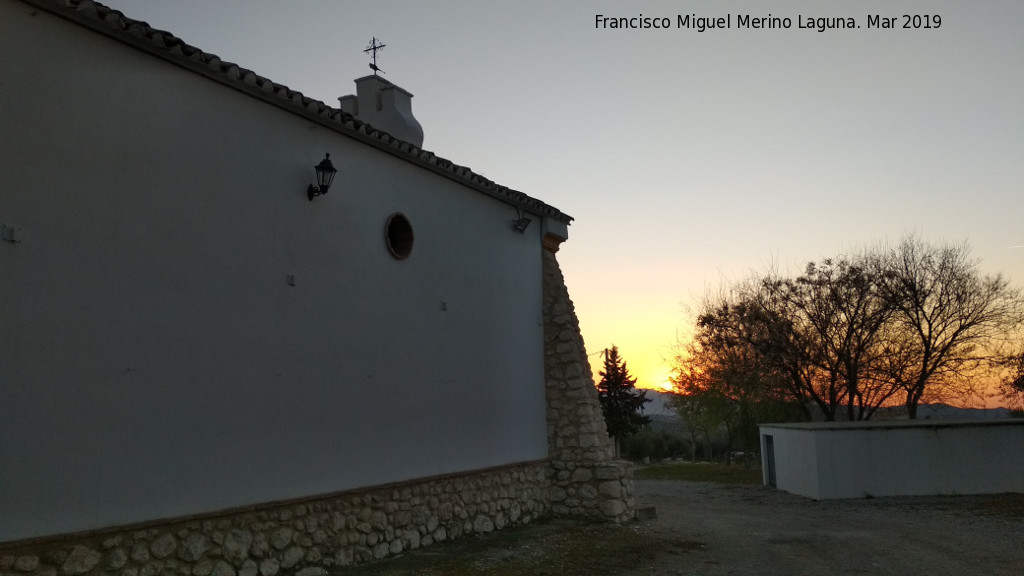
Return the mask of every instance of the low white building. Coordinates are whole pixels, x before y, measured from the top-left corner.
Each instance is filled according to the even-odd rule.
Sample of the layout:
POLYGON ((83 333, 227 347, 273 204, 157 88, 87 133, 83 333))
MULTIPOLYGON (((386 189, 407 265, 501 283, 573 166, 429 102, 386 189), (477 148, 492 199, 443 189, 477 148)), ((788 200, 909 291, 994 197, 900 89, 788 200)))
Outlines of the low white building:
POLYGON ((623 519, 631 514, 625 467, 613 461, 574 315, 554 256, 572 218, 553 207, 421 149, 423 131, 411 113, 411 94, 376 76, 357 80, 357 94, 335 109, 89 0, 0 0, 0 224, 0 572, 40 555, 16 550, 53 544, 79 560, 69 571, 94 562, 161 571, 176 562, 227 564, 237 571, 268 558, 291 567, 348 563, 560 512, 623 519), (326 154, 338 172, 325 195, 307 196, 326 154), (265 543, 298 521, 311 528, 306 537, 267 547, 265 543), (245 550, 228 557, 225 533, 245 550))
POLYGON ((764 485, 815 499, 852 498, 875 496, 963 494, 1024 492, 1024 419, 963 421, 923 420, 770 424, 760 426, 764 485))

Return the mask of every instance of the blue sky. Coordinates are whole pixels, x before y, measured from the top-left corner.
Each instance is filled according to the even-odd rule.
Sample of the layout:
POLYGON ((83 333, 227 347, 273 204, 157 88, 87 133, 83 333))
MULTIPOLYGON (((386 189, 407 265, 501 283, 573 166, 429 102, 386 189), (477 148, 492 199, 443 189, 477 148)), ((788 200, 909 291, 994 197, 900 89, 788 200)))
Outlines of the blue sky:
POLYGON ((684 311, 710 289, 773 263, 796 271, 804 262, 916 233, 931 241, 968 242, 985 271, 1005 273, 1020 287, 1024 275, 1024 3, 1013 1, 800 2, 783 0, 602 2, 354 1, 322 0, 108 0, 108 5, 273 80, 336 106, 336 97, 354 92, 353 80, 370 72, 363 49, 374 35, 388 44, 377 60, 386 77, 414 94, 413 111, 424 128, 426 149, 548 203, 577 218, 559 255, 590 353, 617 343, 641 385, 658 386, 667 375, 672 343, 689 329, 684 311), (732 16, 733 30, 596 29, 595 15, 620 16, 732 16), (939 29, 866 30, 868 14, 893 15, 902 26, 902 14, 941 16, 939 29), (736 14, 770 15, 791 18, 791 29, 736 30, 736 14), (820 31, 796 28, 799 18, 853 17, 861 29, 820 31))

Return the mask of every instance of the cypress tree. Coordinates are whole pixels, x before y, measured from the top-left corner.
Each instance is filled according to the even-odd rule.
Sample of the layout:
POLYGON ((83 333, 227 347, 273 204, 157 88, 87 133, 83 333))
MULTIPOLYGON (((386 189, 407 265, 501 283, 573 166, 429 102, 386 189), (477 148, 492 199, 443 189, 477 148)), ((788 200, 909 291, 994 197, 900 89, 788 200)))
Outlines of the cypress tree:
POLYGON ((646 391, 635 389, 636 379, 629 374, 626 363, 619 355, 617 347, 613 345, 611 349, 604 349, 604 367, 599 373, 601 379, 597 386, 601 405, 609 436, 615 438, 617 453, 620 439, 633 433, 650 423, 650 418, 642 414, 643 405, 651 400, 646 398, 646 391))

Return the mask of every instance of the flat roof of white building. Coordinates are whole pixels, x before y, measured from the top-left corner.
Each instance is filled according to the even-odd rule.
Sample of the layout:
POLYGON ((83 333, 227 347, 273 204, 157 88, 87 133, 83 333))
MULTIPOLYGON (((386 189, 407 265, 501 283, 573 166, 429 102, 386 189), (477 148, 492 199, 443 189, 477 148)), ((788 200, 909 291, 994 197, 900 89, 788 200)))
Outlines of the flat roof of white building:
POLYGON ((952 420, 930 419, 904 420, 854 421, 775 423, 761 424, 760 429, 773 428, 807 430, 839 430, 862 429, 908 428, 919 427, 926 428, 949 427, 964 427, 1002 425, 1009 425, 1024 426, 1024 419, 1016 418, 1007 418, 1003 419, 952 420))

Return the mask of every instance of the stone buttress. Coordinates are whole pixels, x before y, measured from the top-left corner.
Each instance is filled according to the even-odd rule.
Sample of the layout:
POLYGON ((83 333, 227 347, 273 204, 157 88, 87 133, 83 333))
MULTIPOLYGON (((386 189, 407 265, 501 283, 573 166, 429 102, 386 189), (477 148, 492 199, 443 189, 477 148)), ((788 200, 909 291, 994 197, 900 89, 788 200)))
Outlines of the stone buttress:
POLYGON ((553 514, 593 516, 619 522, 631 520, 635 513, 632 492, 632 471, 630 463, 613 459, 613 444, 607 433, 597 390, 594 383, 577 317, 555 255, 558 243, 546 241, 543 253, 543 294, 546 392, 547 396, 549 453, 552 468, 549 491, 550 504, 553 514))

